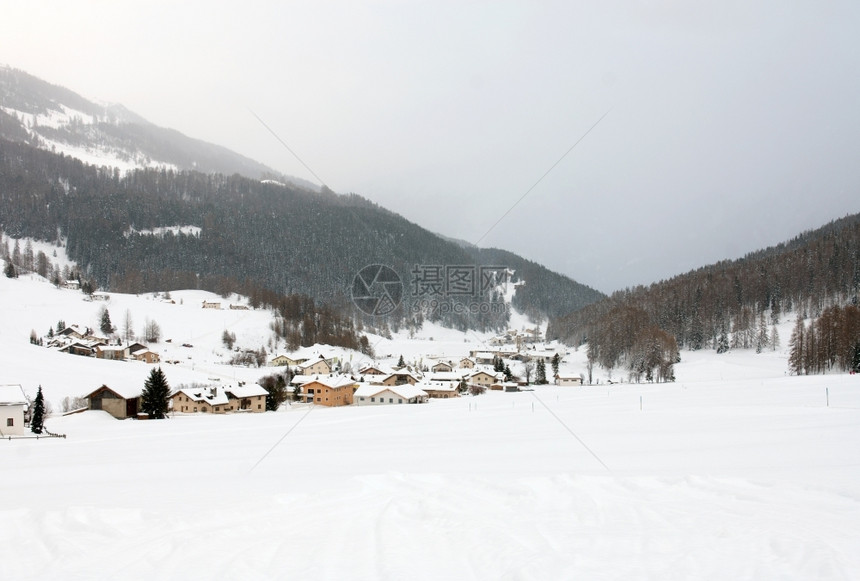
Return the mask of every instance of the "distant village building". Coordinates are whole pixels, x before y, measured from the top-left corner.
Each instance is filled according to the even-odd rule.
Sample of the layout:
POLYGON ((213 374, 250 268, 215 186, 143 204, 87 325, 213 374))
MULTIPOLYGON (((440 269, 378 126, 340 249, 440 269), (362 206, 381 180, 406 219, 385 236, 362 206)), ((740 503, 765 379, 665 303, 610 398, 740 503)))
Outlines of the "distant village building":
POLYGON ((358 373, 363 376, 385 376, 390 375, 393 371, 385 367, 380 365, 374 364, 366 364, 359 367, 358 373))
POLYGON ((173 411, 179 413, 207 413, 222 414, 230 412, 244 411, 258 413, 263 413, 266 409, 265 404, 267 392, 263 387, 255 384, 249 385, 223 388, 219 386, 187 388, 180 388, 171 398, 173 411))
POLYGON ((330 374, 332 370, 330 363, 324 358, 321 355, 320 358, 306 361, 298 366, 298 373, 304 375, 323 375, 330 374))
POLYGON ((308 403, 333 407, 353 404, 353 393, 358 389, 358 385, 351 377, 343 375, 336 376, 326 376, 314 378, 300 387, 300 393, 308 403))
POLYGON ((204 300, 202 306, 202 308, 207 309, 215 309, 220 310, 221 308, 221 303, 219 302, 212 302, 204 300))
POLYGON ((270 362, 270 366, 289 366, 291 367, 299 365, 305 362, 307 359, 299 358, 293 358, 289 356, 284 354, 280 354, 272 359, 270 362))
POLYGON ((410 372, 405 370, 396 371, 383 378, 379 383, 388 386, 395 386, 408 384, 411 385, 415 385, 419 381, 417 377, 410 372))
POLYGON ((578 375, 560 375, 555 376, 555 384, 559 386, 582 386, 582 377, 578 375))
POLYGON ((491 373, 483 371, 479 371, 472 374, 466 380, 468 384, 475 385, 487 388, 496 383, 502 380, 503 374, 495 373, 491 373))
POLYGON ((431 367, 431 371, 436 372, 449 372, 453 371, 453 367, 450 363, 444 362, 439 362, 431 367))
POLYGON ((105 346, 100 344, 95 346, 95 356, 100 359, 115 360, 125 360, 129 355, 128 348, 117 346, 105 346))
POLYGON ((423 390, 430 399, 445 399, 459 397, 459 393, 457 389, 459 385, 459 381, 435 381, 434 380, 418 382, 414 387, 423 390))
POLYGON ((160 355, 148 349, 140 350, 135 352, 130 355, 132 359, 150 364, 159 363, 160 361, 160 355))
POLYGON ((476 365, 476 361, 471 358, 467 357, 463 358, 459 361, 459 367, 462 369, 473 369, 476 365))
POLYGON ((21 435, 26 434, 26 419, 29 408, 29 403, 21 385, 17 384, 10 384, 8 385, 0 385, 0 437, 8 436, 21 435))
POLYGON ((95 356, 95 348, 101 344, 99 343, 80 341, 75 341, 59 349, 60 352, 68 353, 73 355, 84 356, 95 356))
POLYGON ((514 382, 497 381, 488 386, 491 391, 516 392, 520 391, 518 383, 514 382))
POLYGON ((365 384, 358 388, 354 394, 354 403, 359 406, 372 405, 406 404, 425 403, 428 398, 427 392, 413 385, 407 384, 392 386, 365 384))

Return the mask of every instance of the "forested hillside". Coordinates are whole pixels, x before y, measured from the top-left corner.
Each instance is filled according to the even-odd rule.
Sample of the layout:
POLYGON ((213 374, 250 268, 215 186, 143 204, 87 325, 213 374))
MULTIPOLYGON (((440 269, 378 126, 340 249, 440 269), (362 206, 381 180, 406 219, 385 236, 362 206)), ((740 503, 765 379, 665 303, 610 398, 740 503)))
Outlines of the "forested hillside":
POLYGON ((818 318, 829 306, 857 303, 860 287, 860 215, 852 215, 833 222, 817 230, 805 233, 786 243, 750 254, 739 260, 721 262, 654 284, 618 292, 604 300, 551 321, 547 335, 575 345, 587 341, 595 362, 610 366, 631 363, 630 345, 618 344, 619 337, 635 337, 644 329, 650 329, 649 333, 666 332, 680 348, 725 350, 732 348, 766 349, 773 344, 773 327, 787 311, 793 311, 804 317, 818 318), (620 325, 627 330, 622 334, 611 332, 620 325))
MULTIPOLYGON (((320 192, 233 176, 155 169, 135 170, 122 177, 119 171, 85 165, 77 160, 8 141, 0 143, 0 226, 12 235, 52 240, 65 239, 68 253, 100 287, 127 292, 197 288, 223 293, 240 290, 254 297, 263 292, 303 294, 340 311, 350 305, 350 286, 356 273, 369 264, 385 264, 396 270, 404 284, 404 301, 385 321, 390 326, 417 324, 429 318, 461 329, 500 329, 507 323, 508 313, 502 309, 489 312, 438 308, 412 293, 416 265, 473 266, 485 259, 517 261, 518 277, 527 279, 524 296, 514 298, 524 309, 546 316, 556 299, 540 296, 542 288, 549 288, 571 308, 581 307, 601 295, 570 280, 510 254, 477 255, 357 196, 320 192), (195 233, 152 235, 153 228, 195 225, 195 233)), ((501 290, 493 287, 480 299, 492 303, 501 301, 501 290)), ((447 297, 466 306, 469 297, 447 297)))

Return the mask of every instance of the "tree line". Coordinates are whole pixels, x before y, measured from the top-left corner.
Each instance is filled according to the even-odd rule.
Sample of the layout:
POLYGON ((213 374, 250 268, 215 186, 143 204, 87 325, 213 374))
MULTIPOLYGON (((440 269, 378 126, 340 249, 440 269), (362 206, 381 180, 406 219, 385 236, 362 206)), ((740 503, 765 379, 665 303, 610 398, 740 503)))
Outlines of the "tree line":
POLYGON ((790 339, 789 364, 790 372, 796 375, 822 373, 833 370, 860 372, 860 310, 855 304, 841 306, 832 306, 825 309, 820 316, 805 325, 802 318, 798 316, 790 339))
POLYGON ((750 254, 741 259, 721 262, 660 282, 617 292, 606 299, 564 316, 551 320, 546 336, 574 345, 589 343, 596 363, 607 364, 635 359, 632 352, 637 330, 653 328, 651 343, 665 343, 666 337, 658 337, 657 331, 664 332, 673 339, 679 349, 712 349, 721 353, 733 348, 753 348, 759 351, 779 345, 776 329, 784 313, 795 312, 803 318, 818 318, 829 308, 856 302, 860 288, 860 213, 835 221, 817 230, 806 232, 786 243, 750 254), (622 340, 618 329, 632 326, 629 337, 622 340))

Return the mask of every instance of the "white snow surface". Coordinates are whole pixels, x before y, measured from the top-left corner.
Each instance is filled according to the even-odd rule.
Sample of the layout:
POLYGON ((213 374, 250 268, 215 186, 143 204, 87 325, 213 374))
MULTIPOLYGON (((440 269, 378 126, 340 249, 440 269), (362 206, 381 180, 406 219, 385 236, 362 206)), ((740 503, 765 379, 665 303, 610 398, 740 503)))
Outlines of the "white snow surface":
MULTIPOLYGON (((522 580, 573 579, 858 579, 860 569, 860 376, 787 377, 784 347, 773 352, 683 353, 675 384, 607 384, 579 387, 537 387, 533 392, 487 394, 419 405, 325 408, 298 405, 267 414, 183 415, 160 421, 115 420, 102 411, 47 418, 47 428, 68 438, 0 440, 0 567, 4 579, 499 579, 522 580)), ((59 320, 93 326, 100 304, 29 275, 13 281, 0 276, 0 383, 20 383, 31 396, 40 383, 50 402, 119 381, 142 383, 152 366, 63 355, 27 343, 31 327, 42 333, 59 320)), ((147 317, 156 320, 174 343, 153 345, 163 358, 181 358, 182 364, 162 366, 171 385, 214 378, 255 380, 270 370, 235 368, 223 364, 222 330, 235 331, 238 345, 256 348, 268 338, 268 312, 203 310, 202 299, 227 301, 199 291, 172 292, 173 304, 151 296, 112 295, 107 305, 117 326, 128 308, 139 328, 147 317)), ((482 343, 460 333, 428 327, 423 341, 380 340, 381 352, 412 359, 461 355, 482 343)), ((579 373, 582 349, 566 356, 563 370, 579 373)))

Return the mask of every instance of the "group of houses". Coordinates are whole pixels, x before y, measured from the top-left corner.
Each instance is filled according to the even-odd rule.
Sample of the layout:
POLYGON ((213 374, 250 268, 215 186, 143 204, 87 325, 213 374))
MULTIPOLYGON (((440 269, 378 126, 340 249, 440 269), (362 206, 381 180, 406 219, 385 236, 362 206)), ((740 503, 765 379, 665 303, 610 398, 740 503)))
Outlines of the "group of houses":
MULTIPOLYGON (((357 367, 343 365, 347 372, 343 372, 337 359, 319 354, 307 359, 280 354, 270 361, 271 366, 289 366, 294 398, 300 402, 329 407, 427 403, 430 399, 458 398, 463 391, 485 390, 509 392, 520 391, 526 383, 507 379, 504 373, 493 369, 494 361, 503 357, 512 359, 519 353, 503 346, 489 351, 474 351, 467 357, 435 361, 431 366, 418 369, 405 366, 394 368, 375 362, 369 362, 357 367)), ((182 387, 171 396, 172 413, 184 414, 203 413, 262 412, 266 410, 266 389, 259 385, 240 385, 234 386, 213 385, 182 387)), ((105 411, 118 418, 139 417, 141 386, 129 387, 103 385, 87 395, 89 409, 105 411)), ((569 374, 556 374, 555 383, 561 386, 575 386, 583 384, 581 376, 569 374)), ((542 357, 551 360, 556 354, 534 348, 527 351, 532 358, 542 357)))
POLYGON ((55 348, 61 352, 74 355, 92 357, 110 360, 134 360, 152 364, 160 362, 160 356, 143 343, 135 342, 124 345, 111 342, 109 338, 95 334, 91 329, 84 329, 76 325, 70 325, 57 332, 54 336, 49 338, 46 344, 47 347, 55 348))
MULTIPOLYGON (((266 410, 266 397, 268 392, 262 387, 256 384, 251 385, 240 383, 234 386, 203 386, 181 387, 171 395, 171 408, 174 413, 202 413, 223 414, 231 412, 244 412, 261 413, 266 410)), ((141 386, 119 385, 109 386, 103 385, 87 395, 88 409, 105 411, 117 419, 135 418, 142 417, 140 410, 141 402, 141 386)))

